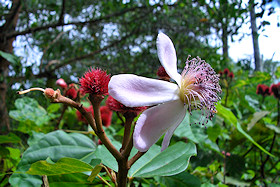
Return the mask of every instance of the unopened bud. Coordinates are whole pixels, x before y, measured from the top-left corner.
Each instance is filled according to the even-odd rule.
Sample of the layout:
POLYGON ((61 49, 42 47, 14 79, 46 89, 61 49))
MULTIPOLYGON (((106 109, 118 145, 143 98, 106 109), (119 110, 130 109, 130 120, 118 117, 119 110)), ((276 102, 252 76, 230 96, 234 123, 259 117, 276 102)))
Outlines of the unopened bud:
POLYGON ((44 92, 44 95, 49 99, 53 99, 55 96, 55 91, 51 88, 46 88, 44 92))

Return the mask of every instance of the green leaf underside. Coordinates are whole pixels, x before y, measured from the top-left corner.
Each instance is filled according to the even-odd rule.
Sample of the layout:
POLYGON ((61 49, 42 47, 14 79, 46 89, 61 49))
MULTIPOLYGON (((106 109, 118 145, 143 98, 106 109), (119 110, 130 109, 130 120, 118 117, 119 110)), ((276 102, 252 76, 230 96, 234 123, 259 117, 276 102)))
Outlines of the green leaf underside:
POLYGON ((60 159, 65 157, 69 157, 79 159, 88 162, 92 159, 92 154, 95 150, 95 146, 90 138, 84 135, 76 133, 72 133, 68 134, 60 130, 45 134, 38 142, 32 145, 23 153, 22 158, 17 168, 17 173, 15 173, 10 177, 9 182, 14 186, 25 186, 25 184, 30 184, 27 186, 38 186, 38 184, 42 184, 41 177, 22 173, 25 172, 30 168, 31 164, 36 163, 34 162, 45 160, 49 157, 52 161, 56 162, 60 159))
POLYGON ((243 130, 235 115, 227 108, 226 108, 219 103, 216 106, 217 112, 218 110, 218 115, 222 116, 223 118, 228 120, 230 123, 234 125, 239 132, 243 135, 256 146, 265 153, 273 157, 276 157, 270 153, 266 150, 260 145, 256 142, 255 142, 253 138, 243 130))
POLYGON ((66 158, 62 158, 59 160, 54 164, 49 163, 46 161, 39 161, 32 164, 30 168, 26 173, 28 174, 35 175, 48 175, 46 176, 53 175, 67 174, 74 173, 79 173, 93 170, 94 168, 90 165, 84 162, 77 159, 64 157, 66 158))

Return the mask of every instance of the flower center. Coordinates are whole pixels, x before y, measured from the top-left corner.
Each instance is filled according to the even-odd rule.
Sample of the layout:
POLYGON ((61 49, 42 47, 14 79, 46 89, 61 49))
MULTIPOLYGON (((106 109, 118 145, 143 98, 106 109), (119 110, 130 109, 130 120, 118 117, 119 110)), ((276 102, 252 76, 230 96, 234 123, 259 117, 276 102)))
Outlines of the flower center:
MULTIPOLYGON (((203 115, 206 117, 206 122, 207 124, 207 119, 211 119, 216 110, 215 107, 216 102, 220 99, 218 95, 221 91, 221 89, 218 83, 220 78, 218 76, 209 64, 199 58, 195 58, 191 60, 187 60, 186 65, 181 75, 182 77, 181 81, 181 85, 179 93, 179 96, 181 100, 185 105, 188 109, 191 115, 192 110, 201 110, 203 115)), ((200 123, 204 124, 204 120, 200 123)))

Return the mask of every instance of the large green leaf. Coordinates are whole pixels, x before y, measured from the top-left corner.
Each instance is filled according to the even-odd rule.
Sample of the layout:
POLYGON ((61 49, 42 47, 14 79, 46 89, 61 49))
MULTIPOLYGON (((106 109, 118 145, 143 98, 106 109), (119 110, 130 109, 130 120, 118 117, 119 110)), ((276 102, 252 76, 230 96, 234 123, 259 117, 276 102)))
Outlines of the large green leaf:
POLYGON ((47 123, 51 118, 48 115, 46 111, 43 107, 39 105, 37 101, 31 98, 25 97, 24 98, 20 98, 15 101, 16 110, 11 110, 9 113, 10 117, 22 123, 23 125, 28 124, 31 126, 34 125, 40 126, 47 123))
POLYGON ((273 155, 267 151, 260 145, 256 142, 255 142, 253 138, 243 130, 235 115, 227 108, 226 108, 219 103, 218 103, 216 107, 217 111, 218 111, 218 115, 222 116, 224 119, 228 120, 231 124, 235 126, 238 131, 243 135, 256 146, 261 150, 267 154, 273 157, 275 156, 273 155))
POLYGON ((36 175, 48 175, 46 176, 53 175, 57 175, 75 173, 79 173, 93 170, 93 167, 90 165, 84 162, 77 159, 65 157, 60 159, 54 164, 50 163, 46 161, 38 161, 32 164, 28 171, 26 172, 27 174, 36 175))
POLYGON ((14 173, 10 178, 10 183, 14 186, 37 186, 41 184, 41 178, 38 176, 34 176, 26 174, 21 174, 28 170, 32 164, 38 161, 42 160, 46 160, 48 157, 55 162, 64 157, 69 157, 84 160, 90 157, 93 153, 95 149, 95 146, 91 139, 86 136, 81 134, 75 133, 68 134, 60 130, 49 133, 44 136, 36 143, 31 146, 23 153, 22 158, 18 166, 17 173, 14 173))
POLYGON ((196 155, 196 148, 194 144, 192 143, 188 143, 188 144, 181 142, 179 142, 169 147, 165 150, 162 152, 160 152, 155 156, 148 161, 139 159, 137 162, 139 162, 138 165, 139 166, 141 162, 141 167, 137 168, 131 175, 133 177, 144 177, 165 176, 169 176, 177 174, 183 171, 187 168, 191 156, 196 155))
POLYGON ((201 182, 200 182, 199 178, 196 177, 186 172, 183 172, 173 176, 162 177, 166 186, 168 187, 172 187, 176 186, 178 187, 182 186, 187 187, 199 187, 201 186, 201 182))
MULTIPOLYGON (((101 159, 102 163, 106 166, 114 170, 114 171, 118 171, 118 164, 116 160, 113 156, 103 144, 102 146, 98 146, 94 154, 97 158, 101 159)), ((114 140, 111 141, 114 146, 119 150, 121 147, 121 143, 118 142, 114 140)))
MULTIPOLYGON (((208 135, 206 131, 207 130, 212 129, 213 125, 212 121, 209 121, 203 126, 198 124, 207 121, 207 120, 204 115, 202 115, 201 111, 194 111, 191 116, 188 112, 186 116, 182 122, 175 131, 174 134, 180 138, 185 137, 203 147, 209 148, 217 152, 221 152, 218 146, 215 142, 216 141, 211 141, 209 138, 213 139, 214 135, 210 137, 208 132, 208 135), (208 127, 206 128, 203 127, 208 127)), ((216 137, 219 135, 219 131, 215 131, 215 135, 216 137)))
MULTIPOLYGON (((129 171, 128 176, 131 177, 144 177, 161 176, 165 176, 174 175, 183 171, 187 168, 189 161, 190 157, 196 154, 196 146, 192 143, 187 143, 179 142, 169 147, 163 152, 160 151, 160 146, 154 145, 138 160, 134 164, 129 171)), ((101 159, 103 164, 117 172, 118 170, 118 165, 115 159, 107 149, 103 146, 99 146, 95 152, 95 156, 100 159, 101 159)), ((113 145, 118 149, 122 146, 118 141, 112 141, 113 145)), ((134 156, 137 151, 135 148, 133 148, 129 159, 134 156)))

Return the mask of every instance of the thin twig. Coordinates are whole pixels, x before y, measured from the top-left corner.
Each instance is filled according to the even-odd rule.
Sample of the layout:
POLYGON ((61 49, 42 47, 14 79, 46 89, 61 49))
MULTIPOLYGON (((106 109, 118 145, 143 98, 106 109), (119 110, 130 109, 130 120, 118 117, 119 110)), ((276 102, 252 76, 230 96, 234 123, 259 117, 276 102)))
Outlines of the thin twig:
POLYGON ((104 183, 110 187, 112 186, 104 179, 98 174, 97 173, 98 178, 104 182, 104 183))
POLYGON ((105 16, 90 20, 86 21, 80 21, 64 23, 65 22, 60 23, 59 21, 56 23, 52 23, 41 26, 36 27, 32 28, 29 28, 23 31, 19 31, 10 33, 6 35, 6 37, 7 39, 15 37, 21 35, 31 34, 32 33, 44 30, 51 28, 55 28, 60 26, 75 25, 83 25, 81 26, 88 24, 95 24, 105 20, 107 20, 113 17, 116 17, 121 16, 127 13, 138 9, 142 9, 146 8, 146 6, 143 6, 139 7, 134 7, 122 10, 118 12, 113 13, 105 16))
POLYGON ((94 116, 96 124, 96 132, 95 132, 100 139, 101 141, 104 145, 116 159, 117 161, 122 159, 122 156, 120 152, 116 149, 107 136, 102 126, 102 123, 100 109, 100 105, 101 101, 105 98, 103 96, 95 95, 90 95, 89 98, 90 102, 91 101, 94 111, 94 116))
POLYGON ((122 142, 122 146, 120 150, 120 152, 124 152, 123 151, 127 146, 129 142, 131 129, 131 126, 134 119, 134 116, 132 116, 128 115, 127 117, 126 115, 126 120, 124 126, 124 134, 122 142))
POLYGON ((146 152, 142 152, 138 151, 136 154, 136 155, 133 156, 128 162, 128 167, 130 168, 139 158, 143 156, 146 152))

